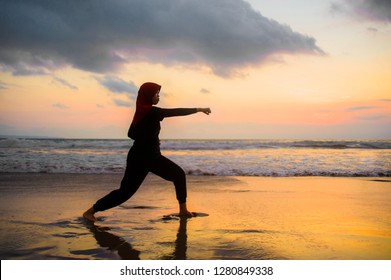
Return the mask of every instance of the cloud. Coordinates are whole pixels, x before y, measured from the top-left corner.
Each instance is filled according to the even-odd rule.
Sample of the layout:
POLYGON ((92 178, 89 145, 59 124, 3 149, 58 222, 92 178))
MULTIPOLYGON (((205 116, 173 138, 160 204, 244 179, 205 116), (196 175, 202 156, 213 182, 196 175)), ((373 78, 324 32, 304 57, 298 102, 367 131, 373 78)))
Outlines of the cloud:
POLYGON ((1 51, 2 47, 0 45, 0 63, 3 63, 3 65, 0 65, 0 71, 4 71, 3 72, 7 71, 11 72, 15 76, 33 76, 31 75, 38 76, 47 75, 49 74, 47 69, 42 65, 35 64, 31 64, 27 62, 20 61, 16 61, 16 63, 9 64, 7 65, 2 62, 2 56, 1 51))
POLYGON ((388 118, 390 116, 385 115, 377 114, 373 115, 359 116, 357 116, 356 119, 366 121, 376 121, 388 118))
POLYGON ((211 92, 207 89, 203 88, 199 91, 204 94, 208 94, 211 92))
POLYGON ((391 0, 344 0, 343 3, 331 3, 330 8, 331 12, 336 13, 350 14, 359 19, 364 20, 380 22, 391 23, 391 0))
POLYGON ((57 77, 53 77, 53 82, 56 83, 60 84, 60 85, 64 86, 73 90, 78 90, 78 87, 73 85, 65 80, 62 79, 57 77))
POLYGON ((356 107, 351 107, 346 110, 348 112, 360 111, 374 109, 379 108, 381 107, 375 106, 358 106, 356 107))
POLYGON ((57 103, 58 104, 53 104, 52 107, 62 109, 68 109, 69 107, 68 106, 63 104, 57 103))
POLYGON ((368 27, 367 30, 368 32, 373 34, 377 34, 378 31, 380 31, 376 28, 372 27, 368 27))
POLYGON ((244 0, 213 0, 205 1, 183 0, 135 0, 131 1, 117 0, 106 1, 78 0, 59 1, 43 0, 30 1, 26 0, 16 0, 3 2, 0 11, 0 64, 3 70, 10 71, 15 75, 43 74, 69 65, 75 68, 97 73, 110 73, 117 70, 126 63, 139 62, 160 63, 166 65, 186 64, 207 66, 217 75, 230 75, 244 66, 254 66, 265 61, 268 57, 282 53, 298 53, 323 54, 322 50, 317 46, 314 38, 294 31, 288 25, 284 25, 257 12, 244 0))
POLYGON ((8 89, 7 84, 0 81, 0 90, 3 90, 8 89))
POLYGON ((96 78, 97 81, 103 86, 109 90, 114 93, 128 93, 134 95, 136 95, 138 91, 138 87, 131 81, 127 82, 119 78, 112 76, 106 76, 102 78, 96 78))
POLYGON ((119 106, 129 107, 132 103, 131 101, 134 100, 137 95, 138 89, 138 87, 131 81, 127 82, 117 77, 110 75, 108 75, 101 78, 102 77, 97 77, 96 79, 102 86, 106 88, 111 92, 116 94, 125 95, 125 98, 129 100, 125 101, 123 99, 119 99, 115 98, 113 100, 116 105, 119 106))
POLYGON ((118 106, 125 107, 129 107, 133 104, 131 102, 122 100, 120 99, 113 99, 114 103, 118 106))

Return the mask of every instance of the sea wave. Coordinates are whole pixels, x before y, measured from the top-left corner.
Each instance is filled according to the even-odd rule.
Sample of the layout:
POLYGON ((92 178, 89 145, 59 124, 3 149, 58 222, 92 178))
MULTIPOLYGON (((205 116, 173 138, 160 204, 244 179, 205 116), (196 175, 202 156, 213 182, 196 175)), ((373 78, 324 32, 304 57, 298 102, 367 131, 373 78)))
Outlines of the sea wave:
POLYGON ((340 149, 391 149, 391 140, 370 140, 366 141, 360 140, 167 140, 161 142, 162 149, 175 150, 215 150, 256 149, 264 149, 295 148, 340 149))
POLYGON ((128 140, 104 139, 41 139, 19 138, 0 138, 0 149, 18 149, 16 148, 25 149, 35 149, 39 148, 52 149, 92 149, 96 150, 113 149, 127 149, 131 146, 132 142, 128 140))
POLYGON ((274 171, 247 172, 239 169, 222 172, 205 171, 198 169, 193 170, 189 170, 185 173, 188 175, 203 176, 238 176, 261 177, 312 177, 310 176, 319 177, 391 177, 391 171, 378 171, 380 172, 372 171, 361 171, 357 172, 349 171, 311 171, 307 170, 297 171, 282 171, 278 172, 274 171))
MULTIPOLYGON (((243 150, 254 149, 268 149, 291 148, 295 149, 300 148, 329 149, 391 149, 391 140, 161 140, 161 149, 166 150, 234 150, 239 149, 243 150)), ((0 138, 0 148, 36 148, 71 149, 75 148, 80 149, 127 149, 132 145, 133 141, 129 139, 49 139, 13 138, 0 138)))
MULTIPOLYGON (((387 140, 360 141, 356 140, 321 141, 315 140, 300 141, 296 140, 162 140, 161 145, 163 154, 177 163, 190 175, 231 176, 271 176, 276 177, 299 176, 379 177, 391 177, 391 141, 387 140)), ((0 139, 0 172, 76 173, 123 173, 126 165, 126 155, 132 144, 132 140, 90 139, 0 139)))
MULTIPOLYGON (((332 171, 310 170, 284 170, 286 171, 281 170, 277 171, 269 170, 250 171, 239 169, 226 170, 206 169, 189 169, 185 170, 185 173, 190 176, 238 176, 261 177, 309 177, 313 176, 318 177, 391 177, 391 171, 367 171, 363 170, 359 171, 332 171)), ((123 174, 125 170, 125 166, 100 166, 102 167, 94 166, 74 166, 66 168, 57 166, 44 165, 42 166, 30 166, 32 165, 22 166, 20 165, 4 169, 0 172, 11 173, 42 173, 65 174, 123 174)))

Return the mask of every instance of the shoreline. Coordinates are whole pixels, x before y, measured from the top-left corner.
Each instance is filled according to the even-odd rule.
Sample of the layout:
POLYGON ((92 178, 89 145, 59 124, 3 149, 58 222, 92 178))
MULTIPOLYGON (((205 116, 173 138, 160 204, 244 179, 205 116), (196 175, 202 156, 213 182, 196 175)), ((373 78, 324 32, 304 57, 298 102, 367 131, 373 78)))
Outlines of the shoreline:
MULTIPOLYGON (((324 175, 326 176, 318 175, 310 175, 284 176, 262 175, 264 176, 252 175, 225 175, 203 174, 199 175, 197 174, 186 174, 186 177, 195 177, 218 178, 278 178, 337 178, 361 178, 378 179, 386 181, 391 183, 391 176, 364 176, 360 175, 350 176, 334 176, 324 175)), ((4 172, 0 171, 0 177, 9 175, 13 176, 20 175, 30 175, 34 176, 45 175, 57 175, 62 176, 60 175, 69 176, 101 176, 118 176, 122 177, 124 173, 122 172, 116 172, 98 173, 100 172, 92 173, 94 172, 88 173, 82 173, 74 172, 76 173, 68 172, 4 172)))
POLYGON ((188 186, 188 205, 190 210, 199 213, 198 217, 182 220, 174 215, 178 212, 173 185, 153 175, 149 175, 136 194, 124 204, 104 212, 99 212, 97 223, 93 227, 81 218, 82 213, 99 198, 118 186, 122 178, 122 173, 114 174, 24 173, 0 173, 0 227, 0 255, 2 259, 220 259, 276 259, 310 260, 349 259, 372 260, 391 259, 391 180, 386 177, 261 177, 239 176, 187 176, 188 186))

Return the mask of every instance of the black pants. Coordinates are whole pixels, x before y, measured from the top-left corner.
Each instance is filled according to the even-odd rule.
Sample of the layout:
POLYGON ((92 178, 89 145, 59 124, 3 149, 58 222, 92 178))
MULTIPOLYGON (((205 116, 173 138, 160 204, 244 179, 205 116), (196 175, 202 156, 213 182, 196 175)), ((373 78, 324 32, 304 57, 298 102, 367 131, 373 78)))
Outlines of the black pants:
POLYGON ((140 186, 149 172, 151 172, 161 177, 166 180, 173 182, 175 187, 177 200, 181 203, 186 202, 187 193, 186 182, 186 177, 183 169, 173 162, 160 154, 150 154, 140 151, 133 147, 132 147, 128 153, 125 174, 121 182, 120 188, 111 192, 96 202, 93 207, 95 211, 103 211, 119 205, 123 203, 133 196, 140 186))

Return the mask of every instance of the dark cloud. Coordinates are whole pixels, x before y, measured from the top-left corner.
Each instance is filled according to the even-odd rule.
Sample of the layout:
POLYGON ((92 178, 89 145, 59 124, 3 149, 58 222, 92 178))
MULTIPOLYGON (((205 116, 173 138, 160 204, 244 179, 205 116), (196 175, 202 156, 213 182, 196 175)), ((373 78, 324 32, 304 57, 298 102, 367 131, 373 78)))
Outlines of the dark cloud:
POLYGON ((217 75, 228 75, 243 66, 259 64, 268 57, 280 53, 324 53, 316 44, 314 38, 294 31, 288 26, 263 16, 243 0, 203 0, 199 1, 189 0, 136 0, 86 1, 72 0, 63 1, 57 0, 15 0, 2 2, 0 13, 0 63, 3 70, 10 71, 17 75, 42 74, 69 65, 76 68, 93 72, 106 73, 116 70, 126 62, 144 61, 168 65, 179 64, 191 64, 208 65, 217 75))
POLYGON ((330 7, 331 11, 335 13, 346 13, 351 14, 361 19, 372 21, 377 21, 391 23, 391 0, 345 0, 341 3, 337 3, 333 2, 330 7))

